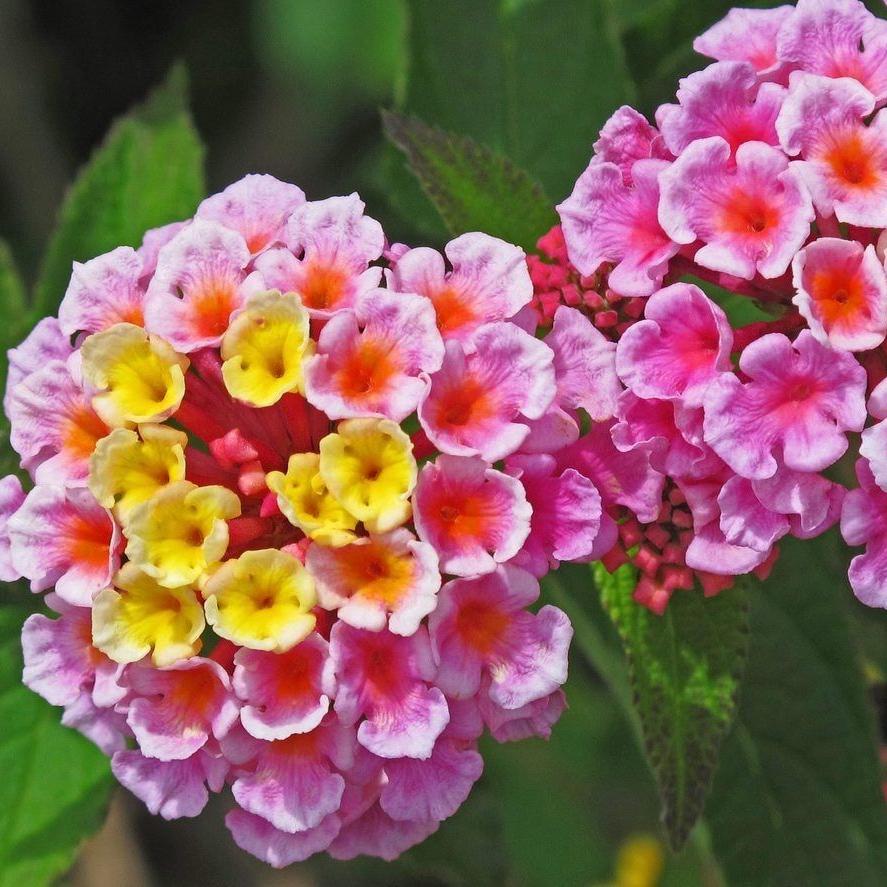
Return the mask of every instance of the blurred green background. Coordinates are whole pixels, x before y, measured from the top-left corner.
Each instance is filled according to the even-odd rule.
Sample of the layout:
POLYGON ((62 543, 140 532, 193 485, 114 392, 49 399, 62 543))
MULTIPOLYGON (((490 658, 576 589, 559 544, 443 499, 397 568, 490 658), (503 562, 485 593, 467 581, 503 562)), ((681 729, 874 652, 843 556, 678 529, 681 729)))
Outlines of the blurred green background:
MULTIPOLYGON (((616 106, 630 100, 647 113, 674 94, 677 77, 704 63, 691 52, 690 39, 722 16, 732 4, 717 0, 502 0, 502 9, 538 6, 538 16, 528 15, 545 53, 533 63, 547 68, 548 93, 533 89, 534 78, 498 121, 489 117, 481 97, 470 90, 409 95, 407 65, 421 79, 447 54, 460 60, 489 100, 502 72, 474 35, 485 33, 490 3, 439 0, 452 25, 432 53, 410 57, 407 47, 411 24, 402 0, 91 0, 0 0, 0 118, 6 123, 0 143, 0 236, 9 242, 27 279, 32 280, 67 185, 116 118, 163 79, 173 62, 184 61, 189 71, 194 119, 207 147, 208 187, 213 192, 249 172, 267 172, 301 185, 311 199, 358 190, 391 239, 436 244, 445 239, 443 226, 404 167, 403 158, 383 140, 378 109, 402 105, 437 124, 507 150, 542 180, 553 203, 563 198, 585 163, 598 127, 616 106), (561 52, 574 37, 573 17, 583 17, 580 51, 561 52), (591 78, 578 60, 589 59, 606 73, 591 78)), ((164 823, 120 791, 105 829, 90 841, 65 883, 87 887, 161 885, 479 885, 614 885, 618 887, 714 887, 723 883, 701 825, 680 857, 666 854, 658 825, 659 801, 631 722, 577 647, 567 688, 570 706, 549 743, 536 740, 507 746, 485 743, 486 772, 468 802, 435 836, 391 866, 370 861, 338 863, 322 858, 276 873, 237 850, 221 823, 226 803, 215 802, 201 819, 164 823)), ((579 596, 590 596, 588 572, 581 569, 560 577, 579 596)), ((508 62, 518 81, 523 60, 518 51, 508 62)), ((619 654, 614 634, 603 645, 619 654)), ((592 611, 593 625, 608 623, 592 611)))

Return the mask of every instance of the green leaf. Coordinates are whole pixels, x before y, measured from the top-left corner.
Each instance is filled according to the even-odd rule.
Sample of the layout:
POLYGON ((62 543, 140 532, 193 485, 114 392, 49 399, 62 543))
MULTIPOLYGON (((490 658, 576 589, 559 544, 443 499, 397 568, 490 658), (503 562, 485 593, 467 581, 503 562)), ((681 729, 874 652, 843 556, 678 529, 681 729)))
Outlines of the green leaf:
POLYGON ((81 841, 99 826, 103 818, 112 782, 107 758, 85 738, 60 724, 60 709, 50 706, 23 686, 21 680, 20 628, 29 608, 4 604, 0 609, 0 770, 3 776, 0 780, 0 887, 35 887, 51 883, 71 865, 81 841))
POLYGON ((873 887, 887 883, 887 818, 880 782, 872 714, 850 632, 848 614, 858 606, 846 582, 845 562, 836 533, 814 542, 784 541, 780 558, 769 581, 751 588, 751 640, 740 708, 735 728, 725 743, 706 814, 715 849, 731 887, 778 887, 847 885, 873 887))
POLYGON ((629 76, 619 35, 615 0, 456 0, 444 4, 431 0, 410 0, 408 7, 408 76, 402 110, 501 151, 540 180, 549 192, 559 198, 565 196, 588 161, 599 128, 617 106, 634 98, 634 87, 629 76))
POLYGON ((203 150, 186 106, 186 80, 183 68, 177 67, 144 104, 116 122, 102 144, 75 180, 61 208, 58 225, 45 254, 36 289, 35 304, 38 316, 55 312, 68 284, 73 261, 84 261, 122 245, 139 246, 145 230, 190 216, 204 193, 203 150))
POLYGON ((24 284, 19 273, 8 245, 5 241, 0 240, 0 317, 4 318, 0 330, 0 386, 4 387, 7 367, 6 351, 18 342, 29 323, 28 312, 28 301, 24 284))
POLYGON ((426 124, 419 119, 383 111, 383 123, 389 139, 403 151, 413 172, 452 233, 480 230, 530 249, 534 247, 536 240, 549 229, 555 220, 551 203, 538 183, 503 156, 463 136, 457 136, 426 124))
POLYGON ((674 848, 681 848, 701 813, 717 761, 719 747, 734 718, 737 694, 747 645, 747 606, 745 590, 739 584, 715 597, 706 599, 699 590, 674 594, 663 617, 634 602, 635 572, 626 566, 611 574, 597 565, 595 575, 603 603, 621 635, 629 664, 629 675, 647 754, 659 787, 666 830, 674 848))
MULTIPOLYGON (((0 330, 0 397, 5 389, 8 370, 7 350, 17 344, 27 331, 30 325, 30 315, 25 287, 14 262, 10 249, 4 241, 0 240, 0 317, 4 318, 0 330)), ((19 467, 19 458, 9 443, 9 422, 4 412, 0 409, 0 476, 17 471, 19 467)))

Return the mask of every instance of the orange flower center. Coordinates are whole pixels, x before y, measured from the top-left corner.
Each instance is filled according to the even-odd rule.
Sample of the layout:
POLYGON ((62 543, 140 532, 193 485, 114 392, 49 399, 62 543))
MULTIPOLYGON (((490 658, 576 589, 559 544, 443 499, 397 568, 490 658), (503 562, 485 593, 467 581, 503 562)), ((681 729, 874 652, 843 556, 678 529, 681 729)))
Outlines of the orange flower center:
POLYGON ((340 561, 344 582, 349 587, 359 592, 362 597, 380 602, 390 607, 396 604, 401 598, 413 579, 413 565, 410 556, 396 554, 384 546, 375 542, 371 542, 367 544, 347 546, 339 551, 340 561))
POLYGON ((833 267, 820 270, 813 274, 809 288, 811 297, 815 304, 823 326, 827 329, 834 325, 860 315, 868 315, 868 309, 864 296, 863 283, 858 274, 846 268, 833 267))
POLYGON ((477 315, 465 294, 455 287, 447 286, 430 296, 436 311, 438 327, 443 334, 452 333, 477 320, 477 315))
POLYGON ((843 138, 836 140, 830 149, 825 153, 825 159, 835 176, 846 184, 857 188, 866 189, 871 188, 877 184, 880 178, 874 158, 860 131, 852 131, 843 138))
POLYGON ((191 295, 197 330, 201 336, 214 337, 223 335, 228 328, 230 317, 235 308, 237 283, 229 278, 217 278, 204 283, 191 295))
POLYGON ((62 435, 62 448, 76 457, 85 459, 90 457, 95 449, 97 442, 108 433, 108 429, 91 408, 85 404, 80 406, 67 418, 62 435))
POLYGON ((444 393, 437 405, 438 420, 440 424, 460 427, 475 423, 489 417, 493 411, 492 399, 487 391, 476 381, 469 378, 464 380, 461 385, 444 393))
POLYGON ((306 269, 306 273, 298 288, 303 303, 306 307, 317 310, 334 308, 346 295, 347 275, 334 266, 315 264, 306 269))
POLYGON ((391 349, 379 341, 363 336, 345 360, 338 374, 340 391, 347 397, 355 399, 384 391, 397 369, 396 363, 392 358, 391 349))
POLYGON ((722 220, 723 228, 732 233, 744 235, 762 235, 779 224, 779 213, 777 208, 771 203, 759 196, 737 188, 731 198, 722 220))
POLYGON ((464 644, 485 657, 494 652, 509 624, 509 615, 492 606, 479 601, 462 607, 457 618, 456 629, 464 644))

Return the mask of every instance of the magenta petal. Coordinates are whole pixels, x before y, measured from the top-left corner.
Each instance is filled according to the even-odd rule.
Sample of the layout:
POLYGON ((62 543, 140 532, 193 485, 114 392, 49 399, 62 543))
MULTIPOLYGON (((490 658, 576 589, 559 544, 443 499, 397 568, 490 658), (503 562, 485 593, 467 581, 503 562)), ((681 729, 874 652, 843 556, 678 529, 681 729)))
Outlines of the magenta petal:
POLYGON ((209 795, 207 784, 214 791, 218 791, 223 787, 228 764, 222 757, 214 756, 202 750, 186 760, 164 762, 146 757, 134 750, 117 751, 112 760, 112 770, 119 782, 139 798, 153 815, 159 815, 168 820, 198 816, 205 808, 209 795))
POLYGON ((226 813, 225 822, 235 842, 240 848, 277 869, 282 869, 296 862, 302 862, 317 853, 324 851, 339 832, 341 825, 339 817, 334 814, 329 815, 317 826, 308 830, 292 834, 277 829, 263 818, 238 808, 226 813))
POLYGON ((393 861, 405 851, 424 840, 436 831, 439 826, 438 821, 397 821, 388 816, 376 803, 360 817, 343 828, 329 847, 329 853, 334 859, 347 860, 363 855, 378 857, 387 861, 393 861))
POLYGON ((616 356, 616 368, 623 382, 639 397, 679 400, 687 406, 700 406, 707 387, 719 374, 730 369, 730 354, 733 339, 732 330, 724 312, 695 285, 678 283, 656 292, 646 303, 644 318, 627 329, 619 341, 616 356))
POLYGON ((679 249, 660 224, 657 212, 659 201, 659 174, 668 167, 668 162, 657 160, 638 160, 632 168, 632 185, 627 185, 618 166, 594 159, 578 180, 570 197, 557 207, 572 264, 583 274, 593 275, 604 262, 615 263, 608 281, 614 290, 628 296, 646 296, 651 294, 661 282, 670 260, 679 249))
POLYGON ((466 748, 453 740, 441 738, 436 744, 431 757, 423 762, 407 758, 390 761, 384 766, 388 782, 382 790, 379 803, 384 812, 395 820, 441 821, 453 815, 467 798, 475 782, 479 779, 483 769, 483 760, 475 748, 466 748))

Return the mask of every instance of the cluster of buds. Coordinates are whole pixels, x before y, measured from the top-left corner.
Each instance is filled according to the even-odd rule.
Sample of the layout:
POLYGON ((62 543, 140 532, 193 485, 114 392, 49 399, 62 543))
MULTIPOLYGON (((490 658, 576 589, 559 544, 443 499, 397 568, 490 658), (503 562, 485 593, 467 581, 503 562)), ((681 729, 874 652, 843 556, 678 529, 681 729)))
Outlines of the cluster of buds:
POLYGON ((267 176, 249 176, 203 202, 192 220, 148 232, 140 249, 121 247, 75 267, 57 318, 45 318, 11 355, 6 407, 13 445, 34 485, 26 493, 16 475, 0 481, 0 576, 27 579, 55 615, 35 614, 23 626, 24 681, 111 756, 114 775, 155 813, 168 818, 198 815, 212 793, 230 785, 234 801, 227 823, 238 845, 278 867, 323 850, 340 859, 366 853, 390 859, 431 833, 462 804, 483 769, 477 741, 486 729, 500 742, 548 734, 563 710, 571 623, 555 606, 536 607, 540 578, 560 561, 596 559, 616 538, 593 475, 563 454, 581 446, 582 411, 610 413, 596 401, 615 397, 614 348, 579 311, 561 307, 544 339, 514 320, 530 304, 533 290, 523 250, 481 233, 466 234, 448 243, 445 252, 391 245, 356 195, 308 202, 300 189, 267 176))
MULTIPOLYGON (((717 61, 680 81, 676 103, 661 105, 652 124, 630 106, 618 109, 602 129, 592 160, 559 210, 568 262, 577 278, 627 298, 645 300, 642 317, 620 331, 614 361, 620 384, 608 431, 598 430, 596 459, 608 462, 614 483, 598 483, 607 513, 620 524, 620 542, 604 559, 609 567, 631 559, 641 572, 636 599, 661 613, 674 590, 701 584, 708 594, 724 589, 740 574, 768 572, 784 535, 812 538, 840 521, 847 543, 868 546, 851 564, 850 579, 857 596, 870 605, 887 606, 887 388, 884 368, 887 301, 884 248, 887 219, 887 115, 878 109, 887 102, 887 25, 855 0, 804 0, 771 10, 735 9, 694 42, 697 51, 717 61), (700 288, 709 284, 756 301, 774 319, 734 330, 722 308, 700 288), (831 471, 860 431, 858 488, 848 492, 831 471)), ((551 304, 550 287, 537 275, 537 300, 551 304)))
POLYGON ((570 263, 566 245, 561 227, 556 225, 537 242, 538 254, 529 255, 527 261, 534 289, 532 311, 537 328, 550 329, 558 308, 563 305, 580 309, 608 339, 615 342, 628 327, 643 315, 645 299, 624 297, 606 285, 608 267, 604 264, 594 275, 582 276, 570 263))

